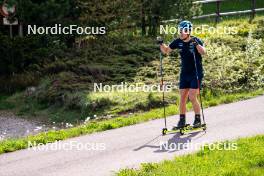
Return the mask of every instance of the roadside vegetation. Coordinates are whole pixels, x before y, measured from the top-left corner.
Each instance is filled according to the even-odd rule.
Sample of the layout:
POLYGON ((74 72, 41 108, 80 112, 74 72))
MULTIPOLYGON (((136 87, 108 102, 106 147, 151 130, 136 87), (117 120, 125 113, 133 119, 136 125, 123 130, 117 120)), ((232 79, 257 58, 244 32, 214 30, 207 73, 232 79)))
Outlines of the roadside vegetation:
MULTIPOLYGON (((152 38, 132 37, 128 40, 119 35, 119 38, 114 37, 111 39, 91 39, 91 44, 87 46, 84 50, 75 51, 68 56, 63 58, 59 58, 51 62, 46 63, 39 68, 39 72, 50 74, 40 79, 39 85, 27 88, 25 91, 16 92, 11 95, 3 95, 0 100, 0 109, 11 109, 19 115, 29 115, 37 118, 38 115, 44 116, 48 123, 56 122, 61 122, 77 124, 78 122, 85 121, 88 117, 92 117, 96 116, 98 119, 106 117, 116 117, 124 115, 129 116, 135 113, 147 111, 161 106, 161 92, 131 92, 127 93, 121 92, 94 92, 94 83, 106 85, 119 85, 123 82, 132 85, 138 83, 142 85, 147 84, 152 84, 159 85, 160 81, 159 72, 159 51, 152 38), (78 56, 73 58, 73 54, 78 56), (98 48, 96 51, 92 48, 98 48)), ((247 19, 240 19, 224 21, 217 25, 220 32, 215 34, 204 33, 197 35, 204 40, 207 50, 207 54, 204 58, 205 79, 203 81, 203 93, 204 99, 208 99, 207 94, 216 95, 220 93, 224 94, 226 93, 230 94, 248 91, 249 92, 263 88, 264 81, 264 43, 262 39, 264 32, 264 21, 263 16, 259 16, 250 25, 247 19), (220 34, 228 26, 233 26, 237 27, 237 34, 220 34)), ((167 84, 173 84, 177 89, 178 81, 180 60, 177 52, 173 52, 169 57, 164 58, 164 79, 167 84)), ((166 105, 177 104, 179 95, 176 88, 172 92, 166 93, 166 105)), ((35 73, 29 69, 27 74, 18 75, 17 78, 23 82, 31 78, 35 73)), ((166 35, 166 42, 173 40, 174 35, 166 35)), ((4 84, 6 80, 1 79, 4 86, 9 87, 8 82, 4 84)), ((196 27, 201 24, 195 24, 196 27)))
POLYGON ((262 176, 264 171, 264 152, 263 148, 264 142, 264 136, 262 135, 248 138, 243 138, 233 141, 226 141, 222 143, 220 141, 222 150, 212 150, 207 146, 203 147, 200 151, 194 154, 190 154, 183 156, 176 157, 172 160, 166 160, 162 162, 158 163, 145 163, 141 165, 140 169, 124 169, 115 175, 122 176, 160 176, 158 175, 167 176, 175 175, 180 176, 190 176, 195 175, 200 176, 204 175, 217 176, 225 176, 229 175, 236 176, 240 175, 247 176, 262 176), (224 150, 225 146, 229 146, 235 143, 237 144, 237 150, 224 150))
MULTIPOLYGON (((7 139, 0 142, 0 154, 3 153, 11 152, 22 149, 28 148, 29 143, 41 144, 45 144, 69 138, 92 133, 97 132, 118 128, 122 127, 136 124, 160 118, 163 118, 163 108, 156 108, 149 111, 140 113, 136 113, 129 116, 120 116, 115 118, 98 120, 96 119, 90 118, 82 124, 75 127, 65 129, 57 130, 51 130, 47 132, 43 132, 36 135, 33 135, 26 137, 18 139, 7 139)), ((208 93, 206 99, 204 99, 204 107, 214 106, 225 103, 230 103, 236 101, 243 100, 264 94, 264 89, 251 92, 236 93, 228 94, 223 94, 219 93, 218 95, 213 95, 208 93)), ((177 105, 168 105, 166 112, 167 115, 173 115, 178 113, 178 109, 177 105)), ((191 108, 191 103, 187 103, 188 110, 192 109, 191 108)))

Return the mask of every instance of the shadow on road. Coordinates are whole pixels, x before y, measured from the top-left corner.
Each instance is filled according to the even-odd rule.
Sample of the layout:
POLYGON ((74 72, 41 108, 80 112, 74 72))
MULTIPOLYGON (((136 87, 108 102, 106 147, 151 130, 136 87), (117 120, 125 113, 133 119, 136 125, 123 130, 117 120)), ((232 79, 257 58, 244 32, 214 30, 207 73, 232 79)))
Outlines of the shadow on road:
POLYGON ((194 138, 196 139, 202 137, 205 133, 202 131, 196 131, 198 132, 194 132, 184 135, 180 135, 180 133, 174 133, 166 135, 165 136, 159 135, 154 138, 141 146, 140 146, 137 148, 133 149, 133 151, 138 151, 145 148, 151 148, 155 149, 152 151, 155 153, 159 153, 166 152, 170 153, 186 149, 187 144, 190 144, 194 138))

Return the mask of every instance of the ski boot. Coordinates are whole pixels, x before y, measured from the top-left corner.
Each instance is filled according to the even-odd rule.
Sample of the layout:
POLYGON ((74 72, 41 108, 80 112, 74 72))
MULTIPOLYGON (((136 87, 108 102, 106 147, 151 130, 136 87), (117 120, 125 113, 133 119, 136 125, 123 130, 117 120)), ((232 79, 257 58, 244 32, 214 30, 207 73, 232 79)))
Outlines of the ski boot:
POLYGON ((194 123, 193 124, 193 128, 200 128, 202 124, 201 125, 201 121, 200 114, 196 114, 195 117, 194 123))
POLYGON ((185 115, 180 115, 180 120, 178 122, 177 126, 175 126, 174 125, 173 130, 177 130, 185 127, 186 123, 185 115))

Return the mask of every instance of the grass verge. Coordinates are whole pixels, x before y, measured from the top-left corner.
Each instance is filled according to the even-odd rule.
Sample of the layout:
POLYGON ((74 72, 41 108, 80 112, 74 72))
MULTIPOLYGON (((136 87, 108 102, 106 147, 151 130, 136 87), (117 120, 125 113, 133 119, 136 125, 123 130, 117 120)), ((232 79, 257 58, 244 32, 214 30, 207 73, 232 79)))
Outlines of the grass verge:
MULTIPOLYGON (((0 154, 14 151, 27 148, 29 142, 36 144, 45 144, 54 142, 59 140, 63 140, 68 138, 75 137, 86 134, 108 130, 122 127, 132 125, 151 120, 161 118, 163 117, 163 108, 157 108, 151 110, 148 112, 134 114, 128 117, 120 117, 106 120, 96 121, 90 121, 89 123, 67 129, 57 130, 58 131, 53 130, 46 132, 39 133, 39 134, 17 139, 7 139, 0 142, 0 154)), ((218 94, 217 96, 209 95, 206 96, 206 99, 204 99, 204 103, 205 107, 218 105, 225 103, 229 103, 254 97, 258 95, 263 95, 263 89, 250 92, 246 92, 231 94, 218 94)), ((166 110, 167 115, 173 115, 178 113, 177 105, 169 105, 166 110)), ((188 109, 190 109, 190 104, 187 105, 188 109)))
POLYGON ((228 148, 226 146, 226 150, 213 150, 208 147, 204 147, 198 152, 194 154, 190 154, 183 156, 174 158, 173 160, 167 160, 160 163, 152 163, 142 164, 141 168, 137 170, 135 169, 124 169, 115 175, 122 176, 149 176, 153 175, 158 176, 158 175, 167 176, 177 175, 178 176, 194 176, 192 175, 201 176, 207 175, 214 176, 241 176, 239 175, 248 176, 263 176, 264 170, 264 135, 258 135, 258 136, 247 138, 243 138, 233 141, 226 141, 222 143, 221 142, 222 146, 232 144, 236 144, 236 150, 227 150, 228 148))
MULTIPOLYGON (((232 1, 225 1, 221 2, 220 8, 221 12, 227 12, 236 11, 247 10, 251 9, 252 5, 252 0, 234 0, 232 1)), ((217 7, 216 2, 212 2, 212 3, 203 4, 202 9, 204 14, 216 13, 215 12, 217 7)), ((261 0, 256 0, 256 8, 263 8, 264 6, 264 2, 261 0)))

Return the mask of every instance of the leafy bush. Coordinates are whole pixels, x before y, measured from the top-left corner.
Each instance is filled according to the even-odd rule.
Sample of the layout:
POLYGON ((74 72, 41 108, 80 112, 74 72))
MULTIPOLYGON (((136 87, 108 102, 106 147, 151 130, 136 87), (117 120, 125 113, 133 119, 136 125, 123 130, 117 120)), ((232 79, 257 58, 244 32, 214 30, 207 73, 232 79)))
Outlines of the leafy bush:
POLYGON ((220 45, 213 43, 209 43, 207 47, 207 56, 204 61, 206 63, 204 64, 206 73, 205 85, 211 89, 218 89, 230 92, 242 91, 242 90, 259 88, 264 86, 263 63, 263 56, 261 56, 261 50, 262 40, 252 39, 252 34, 249 34, 245 48, 245 51, 239 50, 235 50, 229 46, 224 44, 220 45))

